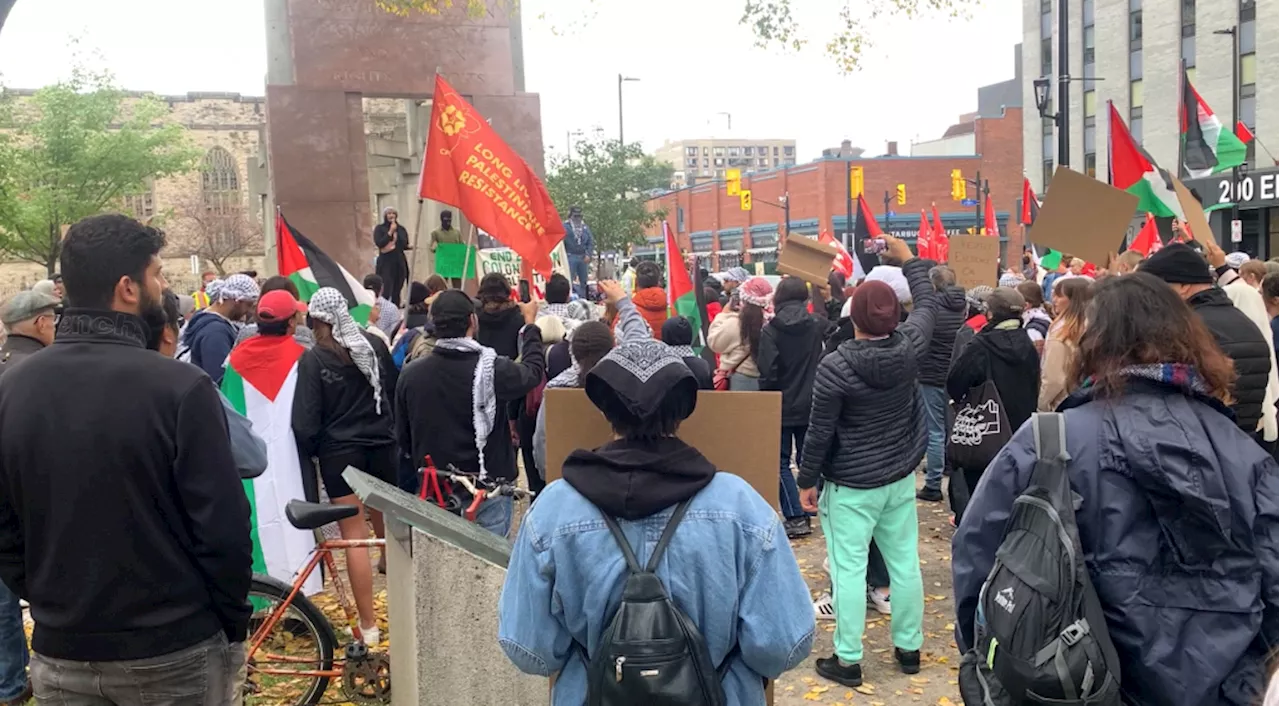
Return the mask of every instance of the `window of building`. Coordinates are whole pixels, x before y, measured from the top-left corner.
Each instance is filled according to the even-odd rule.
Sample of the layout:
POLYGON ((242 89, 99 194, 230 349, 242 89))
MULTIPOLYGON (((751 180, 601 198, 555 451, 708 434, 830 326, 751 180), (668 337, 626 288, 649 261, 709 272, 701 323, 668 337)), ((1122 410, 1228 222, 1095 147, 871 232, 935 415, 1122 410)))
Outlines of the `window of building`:
POLYGON ((1087 67, 1095 63, 1095 27, 1092 25, 1087 25, 1082 29, 1083 39, 1083 64, 1087 67))
POLYGON ((741 151, 740 147, 734 146, 728 148, 728 156, 732 157, 736 157, 741 156, 741 151))
POLYGON ((772 152, 775 157, 779 154, 779 148, 776 144, 774 147, 773 145, 772 152))
POLYGON ((702 150, 702 154, 704 157, 709 155, 709 148, 703 145, 702 150))
POLYGON ((1192 69, 1196 64, 1196 39, 1194 35, 1183 36, 1181 40, 1181 57, 1187 67, 1192 69))
POLYGON ((1090 117, 1085 119, 1084 132, 1084 151, 1087 153, 1096 152, 1096 129, 1095 118, 1090 117))
POLYGON ((1053 7, 1053 0, 1040 0, 1040 10, 1041 14, 1051 14, 1053 7))
POLYGON ((783 151, 784 155, 789 157, 794 155, 795 147, 790 145, 786 145, 788 146, 784 146, 783 151))
POLYGON ((1131 12, 1129 21, 1130 49, 1135 50, 1141 49, 1142 45, 1142 10, 1140 9, 1131 12))
POLYGON ((722 158, 714 158, 714 165, 717 167, 723 167, 726 161, 722 158))
POLYGON ((721 147, 713 147, 713 155, 716 157, 721 157, 725 156, 725 148, 721 147))
POLYGON ((1083 25, 1094 25, 1094 15, 1095 5, 1094 0, 1086 0, 1082 3, 1083 21, 1083 25))
POLYGON ((214 147, 207 152, 200 165, 203 206, 212 219, 213 236, 227 238, 236 237, 238 228, 237 219, 242 218, 245 205, 240 190, 238 166, 234 157, 226 150, 220 147, 214 147), (222 221, 222 225, 218 226, 218 221, 222 221))
POLYGON ((141 190, 124 196, 122 206, 124 210, 138 220, 144 220, 155 215, 154 196, 154 180, 148 179, 141 190))
POLYGON ((1052 40, 1049 36, 1041 39, 1041 56, 1040 75, 1045 77, 1053 75, 1053 51, 1052 40))
POLYGON ((1242 86, 1240 96, 1240 114, 1239 119, 1252 130, 1256 127, 1256 84, 1250 84, 1242 86))
POLYGON ((1195 67, 1188 67, 1186 70, 1187 77, 1190 82, 1194 84, 1196 81, 1196 71, 1195 67))
POLYGON ((698 154, 698 148, 695 146, 686 147, 686 156, 696 157, 698 154))
POLYGON ((1143 94, 1144 96, 1142 80, 1136 80, 1130 82, 1130 108, 1140 108, 1144 106, 1143 94))
POLYGON ((704 157, 702 161, 702 166, 704 169, 709 167, 710 165, 709 163, 709 159, 704 157))
POLYGON ((1051 134, 1044 134, 1042 137, 1042 155, 1043 157, 1051 160, 1054 155, 1054 136, 1051 134))
MULTIPOLYGON (((1042 135, 1052 135, 1055 126, 1054 121, 1050 118, 1042 118, 1042 135)), ((1052 110, 1051 105, 1049 110, 1052 110)))
POLYGON ((1096 157, 1096 153, 1090 152, 1084 155, 1085 172, 1089 177, 1096 178, 1097 174, 1096 157))
POLYGON ((1053 30, 1053 17, 1051 13, 1042 13, 1040 17, 1040 36, 1043 38, 1052 36, 1053 30))
POLYGON ((1143 58, 1142 51, 1140 49, 1129 52, 1129 76, 1131 80, 1141 80, 1143 77, 1143 58))
POLYGON ((724 177, 724 171, 719 169, 718 169, 716 170, 715 171, 715 177, 719 179, 724 177))
POLYGON ((685 230, 685 213, 683 207, 678 205, 677 208, 677 232, 683 233, 685 230))
POLYGON ((1130 108, 1129 130, 1136 143, 1142 144, 1143 136, 1143 111, 1142 107, 1130 108))
POLYGON ((1084 115, 1087 119, 1096 115, 1097 107, 1097 95, 1095 90, 1090 90, 1083 93, 1084 115))
POLYGON ((1054 167, 1052 158, 1043 160, 1042 165, 1042 182, 1041 194, 1042 198, 1048 190, 1049 184, 1052 178, 1054 167))
POLYGON ((744 156, 752 156, 753 152, 753 146, 745 146, 742 148, 743 152, 742 152, 744 156))
POLYGON ((1240 56, 1240 66, 1239 77, 1241 85, 1256 84, 1257 54, 1248 54, 1240 56))
POLYGON ((693 167, 697 168, 698 160, 695 156, 695 158, 690 158, 686 160, 686 167, 693 167))
POLYGON ((762 157, 757 160, 758 166, 767 167, 769 164, 769 159, 766 157, 762 157))
POLYGON ((773 167, 777 167, 781 165, 781 161, 779 157, 774 157, 773 160, 773 167))

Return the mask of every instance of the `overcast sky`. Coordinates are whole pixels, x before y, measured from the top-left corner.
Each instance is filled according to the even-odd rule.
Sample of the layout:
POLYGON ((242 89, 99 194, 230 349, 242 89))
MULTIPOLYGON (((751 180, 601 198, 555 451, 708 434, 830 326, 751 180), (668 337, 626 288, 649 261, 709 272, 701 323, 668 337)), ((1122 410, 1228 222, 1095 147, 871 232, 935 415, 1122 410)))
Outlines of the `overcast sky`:
MULTIPOLYGON (((977 16, 967 21, 935 19, 877 21, 859 73, 842 77, 821 49, 827 37, 815 33, 811 49, 797 54, 754 48, 749 30, 737 24, 745 0, 524 0, 526 89, 541 94, 544 140, 549 152, 564 152, 567 130, 602 131, 614 138, 618 129, 616 76, 619 72, 642 80, 625 85, 625 135, 652 150, 665 140, 701 137, 795 138, 803 162, 846 138, 878 155, 888 140, 897 140, 905 154, 911 141, 937 138, 962 113, 976 109, 977 87, 1014 77, 1014 47, 1021 35, 1020 2, 1010 0, 969 3, 977 16), (732 115, 732 133, 723 114, 732 115)), ((262 96, 265 71, 263 0, 221 0, 216 3, 192 3, 169 0, 19 0, 0 35, 0 82, 9 87, 36 88, 66 75, 69 66, 68 37, 78 37, 85 48, 97 52, 124 88, 169 93, 222 90, 262 96)), ((832 27, 842 0, 805 0, 796 11, 807 27, 832 27)))

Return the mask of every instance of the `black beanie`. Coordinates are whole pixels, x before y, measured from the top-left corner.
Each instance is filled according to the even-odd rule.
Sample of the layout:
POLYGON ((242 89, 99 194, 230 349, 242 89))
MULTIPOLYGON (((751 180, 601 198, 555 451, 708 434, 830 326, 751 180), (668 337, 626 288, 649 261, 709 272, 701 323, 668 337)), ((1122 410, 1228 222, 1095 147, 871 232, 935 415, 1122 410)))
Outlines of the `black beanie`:
POLYGON ((1213 280, 1207 261, 1187 244, 1175 243, 1166 246, 1148 258, 1140 267, 1140 271, 1151 274, 1170 284, 1212 284, 1213 280))

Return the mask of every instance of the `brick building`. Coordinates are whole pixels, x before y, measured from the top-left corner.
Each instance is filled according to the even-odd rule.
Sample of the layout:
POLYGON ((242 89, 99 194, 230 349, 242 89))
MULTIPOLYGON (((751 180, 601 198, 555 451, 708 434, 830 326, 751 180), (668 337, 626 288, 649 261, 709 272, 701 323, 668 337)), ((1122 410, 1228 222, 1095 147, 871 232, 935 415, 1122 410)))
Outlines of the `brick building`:
MULTIPOLYGON (((1017 224, 1023 178, 1022 137, 1023 119, 1021 107, 1004 104, 979 110, 972 119, 972 154, 932 156, 901 156, 891 143, 890 154, 878 157, 827 157, 805 164, 743 176, 742 188, 752 190, 754 210, 740 211, 739 198, 726 195, 723 182, 705 183, 672 191, 650 199, 651 208, 663 208, 682 248, 697 255, 713 271, 744 262, 773 261, 776 257, 778 239, 783 232, 783 210, 770 204, 781 204, 783 194, 790 200, 790 232, 813 236, 824 230, 840 235, 851 229, 847 221, 846 164, 863 167, 864 193, 882 228, 914 243, 921 211, 935 203, 948 233, 962 233, 975 224, 975 209, 951 200, 951 170, 958 169, 971 180, 978 171, 989 184, 1005 249, 1020 253, 1024 230, 1017 224), (883 196, 886 191, 892 194, 899 183, 906 184, 906 205, 890 204, 893 215, 886 218, 883 196)), ((662 236, 660 224, 649 233, 648 242, 634 251, 638 256, 655 255, 662 236)))

